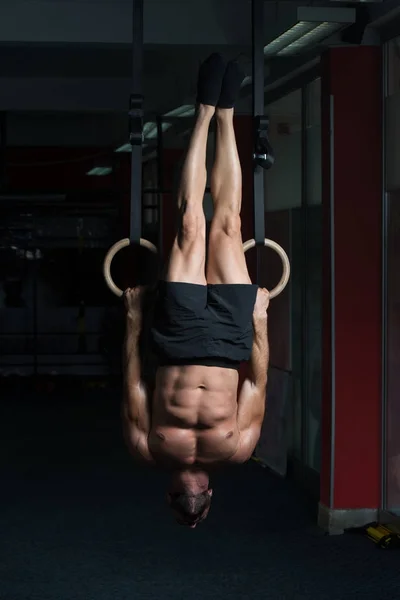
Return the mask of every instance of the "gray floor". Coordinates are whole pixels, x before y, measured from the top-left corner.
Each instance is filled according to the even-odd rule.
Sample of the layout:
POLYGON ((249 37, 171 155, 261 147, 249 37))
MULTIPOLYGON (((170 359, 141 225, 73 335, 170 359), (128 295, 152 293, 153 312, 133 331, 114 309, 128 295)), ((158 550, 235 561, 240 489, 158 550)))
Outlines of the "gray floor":
POLYGON ((220 598, 294 600, 314 598, 319 600, 352 598, 380 600, 400 598, 400 551, 381 551, 364 538, 357 536, 325 537, 315 526, 314 516, 295 487, 288 482, 278 480, 252 462, 215 480, 213 508, 207 521, 194 531, 179 527, 172 521, 163 501, 165 477, 133 466, 123 447, 119 434, 117 393, 72 391, 62 395, 58 393, 45 399, 23 393, 2 395, 0 427, 2 446, 0 461, 2 485, 0 523, 0 600, 58 600, 199 599, 220 598))

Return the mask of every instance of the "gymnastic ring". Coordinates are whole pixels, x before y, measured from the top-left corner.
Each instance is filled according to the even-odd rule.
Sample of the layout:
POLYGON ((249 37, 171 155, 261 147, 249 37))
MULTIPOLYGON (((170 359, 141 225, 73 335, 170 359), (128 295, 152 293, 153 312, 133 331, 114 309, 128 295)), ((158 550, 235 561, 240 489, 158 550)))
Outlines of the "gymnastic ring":
MULTIPOLYGON (((111 275, 111 264, 114 257, 121 249, 128 247, 131 243, 129 238, 124 238, 115 243, 108 251, 105 257, 103 264, 103 272, 104 278, 108 287, 112 293, 119 297, 123 296, 124 293, 114 282, 111 275)), ((157 247, 149 241, 143 238, 140 238, 140 246, 144 247, 153 252, 153 253, 157 253, 157 247)))
MULTIPOLYGON (((271 240, 266 238, 264 241, 264 246, 271 248, 277 252, 282 262, 283 266, 283 272, 282 277, 277 286, 270 291, 269 295, 271 299, 279 295, 285 288, 289 280, 290 276, 290 264, 289 259, 286 253, 282 247, 275 242, 271 240)), ((250 249, 256 246, 256 242, 255 239, 250 239, 243 244, 243 249, 245 253, 250 249)))

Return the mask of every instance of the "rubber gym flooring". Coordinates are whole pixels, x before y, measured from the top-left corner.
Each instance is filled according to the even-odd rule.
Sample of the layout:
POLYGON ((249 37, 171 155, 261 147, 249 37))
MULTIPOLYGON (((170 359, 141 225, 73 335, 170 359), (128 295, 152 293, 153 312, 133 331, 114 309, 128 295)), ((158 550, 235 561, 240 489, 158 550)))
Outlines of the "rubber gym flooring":
POLYGON ((138 468, 132 463, 121 442, 118 417, 119 392, 66 390, 45 396, 23 392, 2 394, 0 428, 1 437, 0 600, 117 600, 272 599, 276 600, 329 599, 383 600, 400 598, 400 551, 379 550, 365 538, 355 535, 332 537, 322 535, 315 525, 315 517, 294 485, 276 478, 254 463, 220 475, 214 483, 213 507, 206 522, 193 531, 175 524, 164 504, 165 476, 138 468))

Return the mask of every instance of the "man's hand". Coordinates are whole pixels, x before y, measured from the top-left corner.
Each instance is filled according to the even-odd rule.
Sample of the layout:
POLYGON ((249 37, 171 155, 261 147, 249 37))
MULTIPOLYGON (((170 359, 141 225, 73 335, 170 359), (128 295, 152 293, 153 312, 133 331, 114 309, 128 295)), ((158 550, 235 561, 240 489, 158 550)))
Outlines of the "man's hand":
POLYGON ((142 285, 134 288, 127 288, 124 293, 124 302, 126 310, 127 316, 128 317, 137 324, 140 324, 142 319, 142 304, 143 294, 145 289, 142 285))
POLYGON ((270 296, 268 291, 264 288, 258 288, 257 295, 253 313, 253 318, 257 319, 260 318, 266 318, 269 305, 270 296))

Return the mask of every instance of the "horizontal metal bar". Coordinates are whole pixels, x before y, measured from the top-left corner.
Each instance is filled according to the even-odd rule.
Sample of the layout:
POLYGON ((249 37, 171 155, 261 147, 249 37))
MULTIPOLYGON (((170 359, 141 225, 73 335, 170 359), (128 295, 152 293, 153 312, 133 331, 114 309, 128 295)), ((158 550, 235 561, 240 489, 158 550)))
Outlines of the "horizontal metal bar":
MULTIPOLYGON (((32 332, 28 331, 26 332, 8 332, 0 334, 0 339, 7 337, 16 337, 20 336, 21 337, 25 336, 28 337, 33 335, 37 337, 42 336, 56 336, 54 337, 61 336, 81 336, 79 335, 89 336, 104 335, 104 332, 102 331, 95 332, 91 331, 81 333, 79 332, 32 332)), ((7 309, 3 309, 4 313, 7 309)), ((5 354, 0 352, 0 355, 5 354)), ((75 307, 78 309, 80 307, 75 307)))
MULTIPOLYGON (((72 353, 57 353, 51 352, 51 356, 65 357, 69 357, 86 356, 84 357, 93 356, 102 356, 101 354, 92 352, 84 353, 78 353, 80 352, 72 353)), ((23 357, 23 356, 30 357, 34 356, 34 353, 18 353, 16 354, 8 355, 4 354, 0 354, 0 355, 4 361, 4 357, 10 356, 23 357)), ((49 356, 49 353, 37 353, 37 357, 44 357, 49 356)), ((48 364, 48 361, 44 361, 45 364, 48 364)))
MULTIPOLYGON (((35 354, 33 353, 26 354, 22 354, 5 355, 1 355, 1 364, 8 365, 15 365, 16 363, 12 362, 13 356, 17 359, 21 359, 24 357, 34 360, 35 354), (9 356, 10 360, 5 363, 5 358, 9 356)), ((78 357, 97 357, 101 359, 103 357, 98 353, 89 353, 85 354, 79 353, 68 353, 64 354, 58 353, 52 353, 51 357, 55 356, 61 358, 72 358, 76 359, 78 357)), ((53 361, 47 361, 42 359, 45 357, 50 355, 46 354, 37 354, 36 356, 38 360, 42 358, 41 363, 43 365, 50 365, 54 364, 53 361)), ((70 364, 66 361, 62 361, 61 363, 55 363, 57 364, 66 365, 70 364)), ((103 362, 99 362, 95 364, 104 364, 107 360, 105 356, 103 362)), ((28 362, 17 363, 23 365, 29 364, 28 362)), ((78 362, 74 364, 86 364, 84 363, 78 362)))
MULTIPOLYGON (((95 366, 104 367, 106 364, 106 362, 80 362, 60 363, 56 362, 54 363, 42 362, 38 361, 37 364, 38 367, 59 367, 61 368, 75 366, 95 366)), ((0 362, 0 368, 21 367, 30 367, 34 366, 35 362, 33 360, 32 362, 14 363, 15 362, 9 363, 0 362)))
MULTIPOLYGON (((81 241, 82 238, 85 241, 102 241, 106 240, 111 241, 111 236, 104 236, 100 237, 96 236, 89 236, 80 238, 77 236, 58 236, 50 235, 48 236, 44 235, 42 236, 36 236, 34 240, 30 240, 31 245, 32 244, 43 241, 59 240, 60 241, 81 241)), ((5 228, 0 227, 0 232, 5 230, 17 232, 20 231, 24 232, 29 233, 29 230, 24 229, 20 228, 5 228)))
POLYGON ((285 373, 289 375, 292 375, 293 371, 291 370, 286 369, 281 367, 279 367, 273 364, 270 364, 269 367, 281 372, 285 373))

